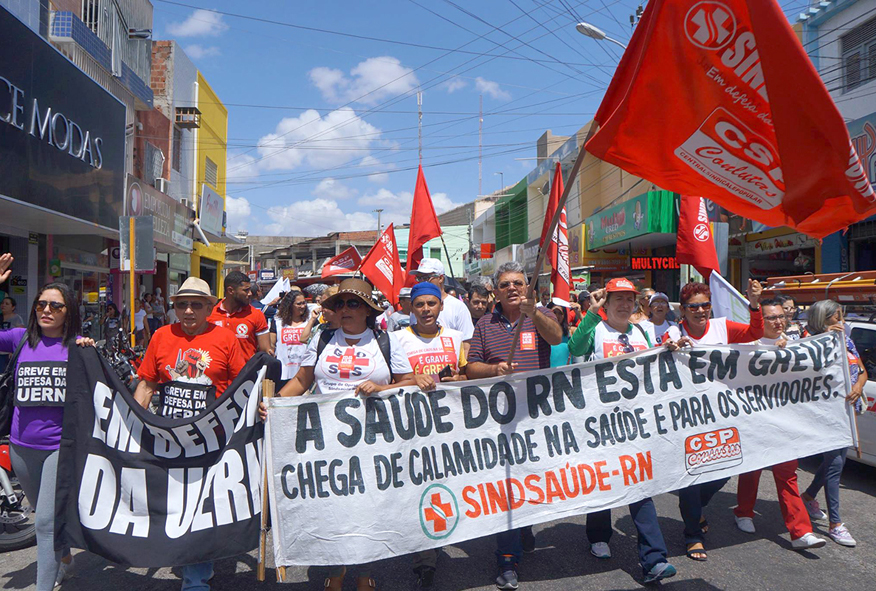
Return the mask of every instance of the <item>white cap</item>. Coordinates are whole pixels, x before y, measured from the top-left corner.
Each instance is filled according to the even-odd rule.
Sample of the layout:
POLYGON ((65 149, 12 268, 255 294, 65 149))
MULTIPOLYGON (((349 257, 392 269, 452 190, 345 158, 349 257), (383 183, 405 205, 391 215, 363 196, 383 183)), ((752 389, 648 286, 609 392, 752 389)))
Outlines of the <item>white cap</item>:
POLYGON ((443 263, 439 259, 433 258, 423 258, 414 273, 418 274, 439 275, 445 275, 445 271, 443 263))
POLYGON ((412 291, 410 287, 404 287, 400 289, 399 298, 405 298, 410 299, 411 297, 411 291, 412 291))
POLYGON ((669 300, 668 296, 664 293, 660 292, 657 292, 651 296, 649 300, 649 305, 654 303, 655 301, 662 300, 666 301, 668 304, 669 300))

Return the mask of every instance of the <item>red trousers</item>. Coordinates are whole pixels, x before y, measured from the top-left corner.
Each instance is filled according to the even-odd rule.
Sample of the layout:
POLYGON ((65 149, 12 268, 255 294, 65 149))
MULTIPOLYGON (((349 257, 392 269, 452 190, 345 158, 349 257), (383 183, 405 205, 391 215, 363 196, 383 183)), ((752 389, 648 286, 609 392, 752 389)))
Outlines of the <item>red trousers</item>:
MULTIPOLYGON (((812 526, 807 511, 798 491, 796 470, 798 465, 797 459, 776 465, 771 468, 776 485, 779 503, 785 524, 791 535, 791 539, 797 539, 812 531, 812 526)), ((734 510, 735 516, 753 518, 761 470, 739 475, 737 497, 738 505, 734 510)))

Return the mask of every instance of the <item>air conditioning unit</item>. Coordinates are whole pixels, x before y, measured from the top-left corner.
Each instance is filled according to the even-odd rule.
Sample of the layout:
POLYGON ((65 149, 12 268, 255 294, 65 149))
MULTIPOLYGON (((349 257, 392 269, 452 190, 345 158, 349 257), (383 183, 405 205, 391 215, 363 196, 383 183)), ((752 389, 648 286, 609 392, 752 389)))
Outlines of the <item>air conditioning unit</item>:
POLYGON ((156 178, 154 185, 157 190, 168 195, 169 191, 169 180, 164 178, 156 178))

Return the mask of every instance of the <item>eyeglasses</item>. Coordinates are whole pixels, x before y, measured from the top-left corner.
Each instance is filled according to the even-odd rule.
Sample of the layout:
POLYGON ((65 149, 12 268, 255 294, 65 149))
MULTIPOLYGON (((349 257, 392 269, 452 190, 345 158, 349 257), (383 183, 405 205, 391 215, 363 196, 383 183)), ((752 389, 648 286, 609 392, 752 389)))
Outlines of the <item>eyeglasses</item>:
POLYGON ((524 281, 517 280, 515 281, 504 281, 498 284, 498 288, 503 290, 507 289, 512 286, 518 288, 522 288, 526 285, 524 281))
POLYGON ((35 308, 37 312, 41 312, 49 307, 51 312, 59 312, 65 309, 66 305, 61 302, 40 300, 36 303, 35 308))
POLYGON ((781 314, 783 315, 778 315, 764 316, 764 320, 770 322, 776 321, 782 319, 780 320, 785 320, 785 315, 781 314))
POLYGON ((694 303, 692 304, 688 303, 681 305, 685 308, 689 310, 694 311, 701 309, 704 311, 710 310, 712 306, 711 302, 706 302, 704 303, 694 303))
POLYGON ((618 340, 624 348, 624 352, 629 353, 634 352, 634 348, 630 342, 627 334, 618 334, 618 340))
POLYGON ((363 305, 362 301, 356 298, 350 299, 345 299, 347 300, 339 299, 333 303, 332 308, 336 313, 341 310, 346 306, 349 310, 354 310, 358 309, 363 305))
POLYGON ((183 311, 190 308, 194 311, 201 311, 205 306, 204 302, 196 301, 176 300, 174 303, 174 308, 178 310, 183 311))

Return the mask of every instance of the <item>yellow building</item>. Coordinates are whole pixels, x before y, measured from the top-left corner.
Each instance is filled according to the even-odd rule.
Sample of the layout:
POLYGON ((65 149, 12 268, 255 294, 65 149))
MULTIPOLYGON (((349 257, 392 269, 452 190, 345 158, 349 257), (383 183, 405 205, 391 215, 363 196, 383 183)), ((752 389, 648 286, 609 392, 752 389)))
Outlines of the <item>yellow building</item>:
POLYGON ((191 275, 204 279, 220 297, 223 289, 225 250, 224 240, 226 179, 228 111, 199 70, 197 74, 197 105, 200 112, 200 126, 197 130, 196 147, 197 209, 201 226, 210 241, 210 246, 196 241, 191 257, 191 275))

